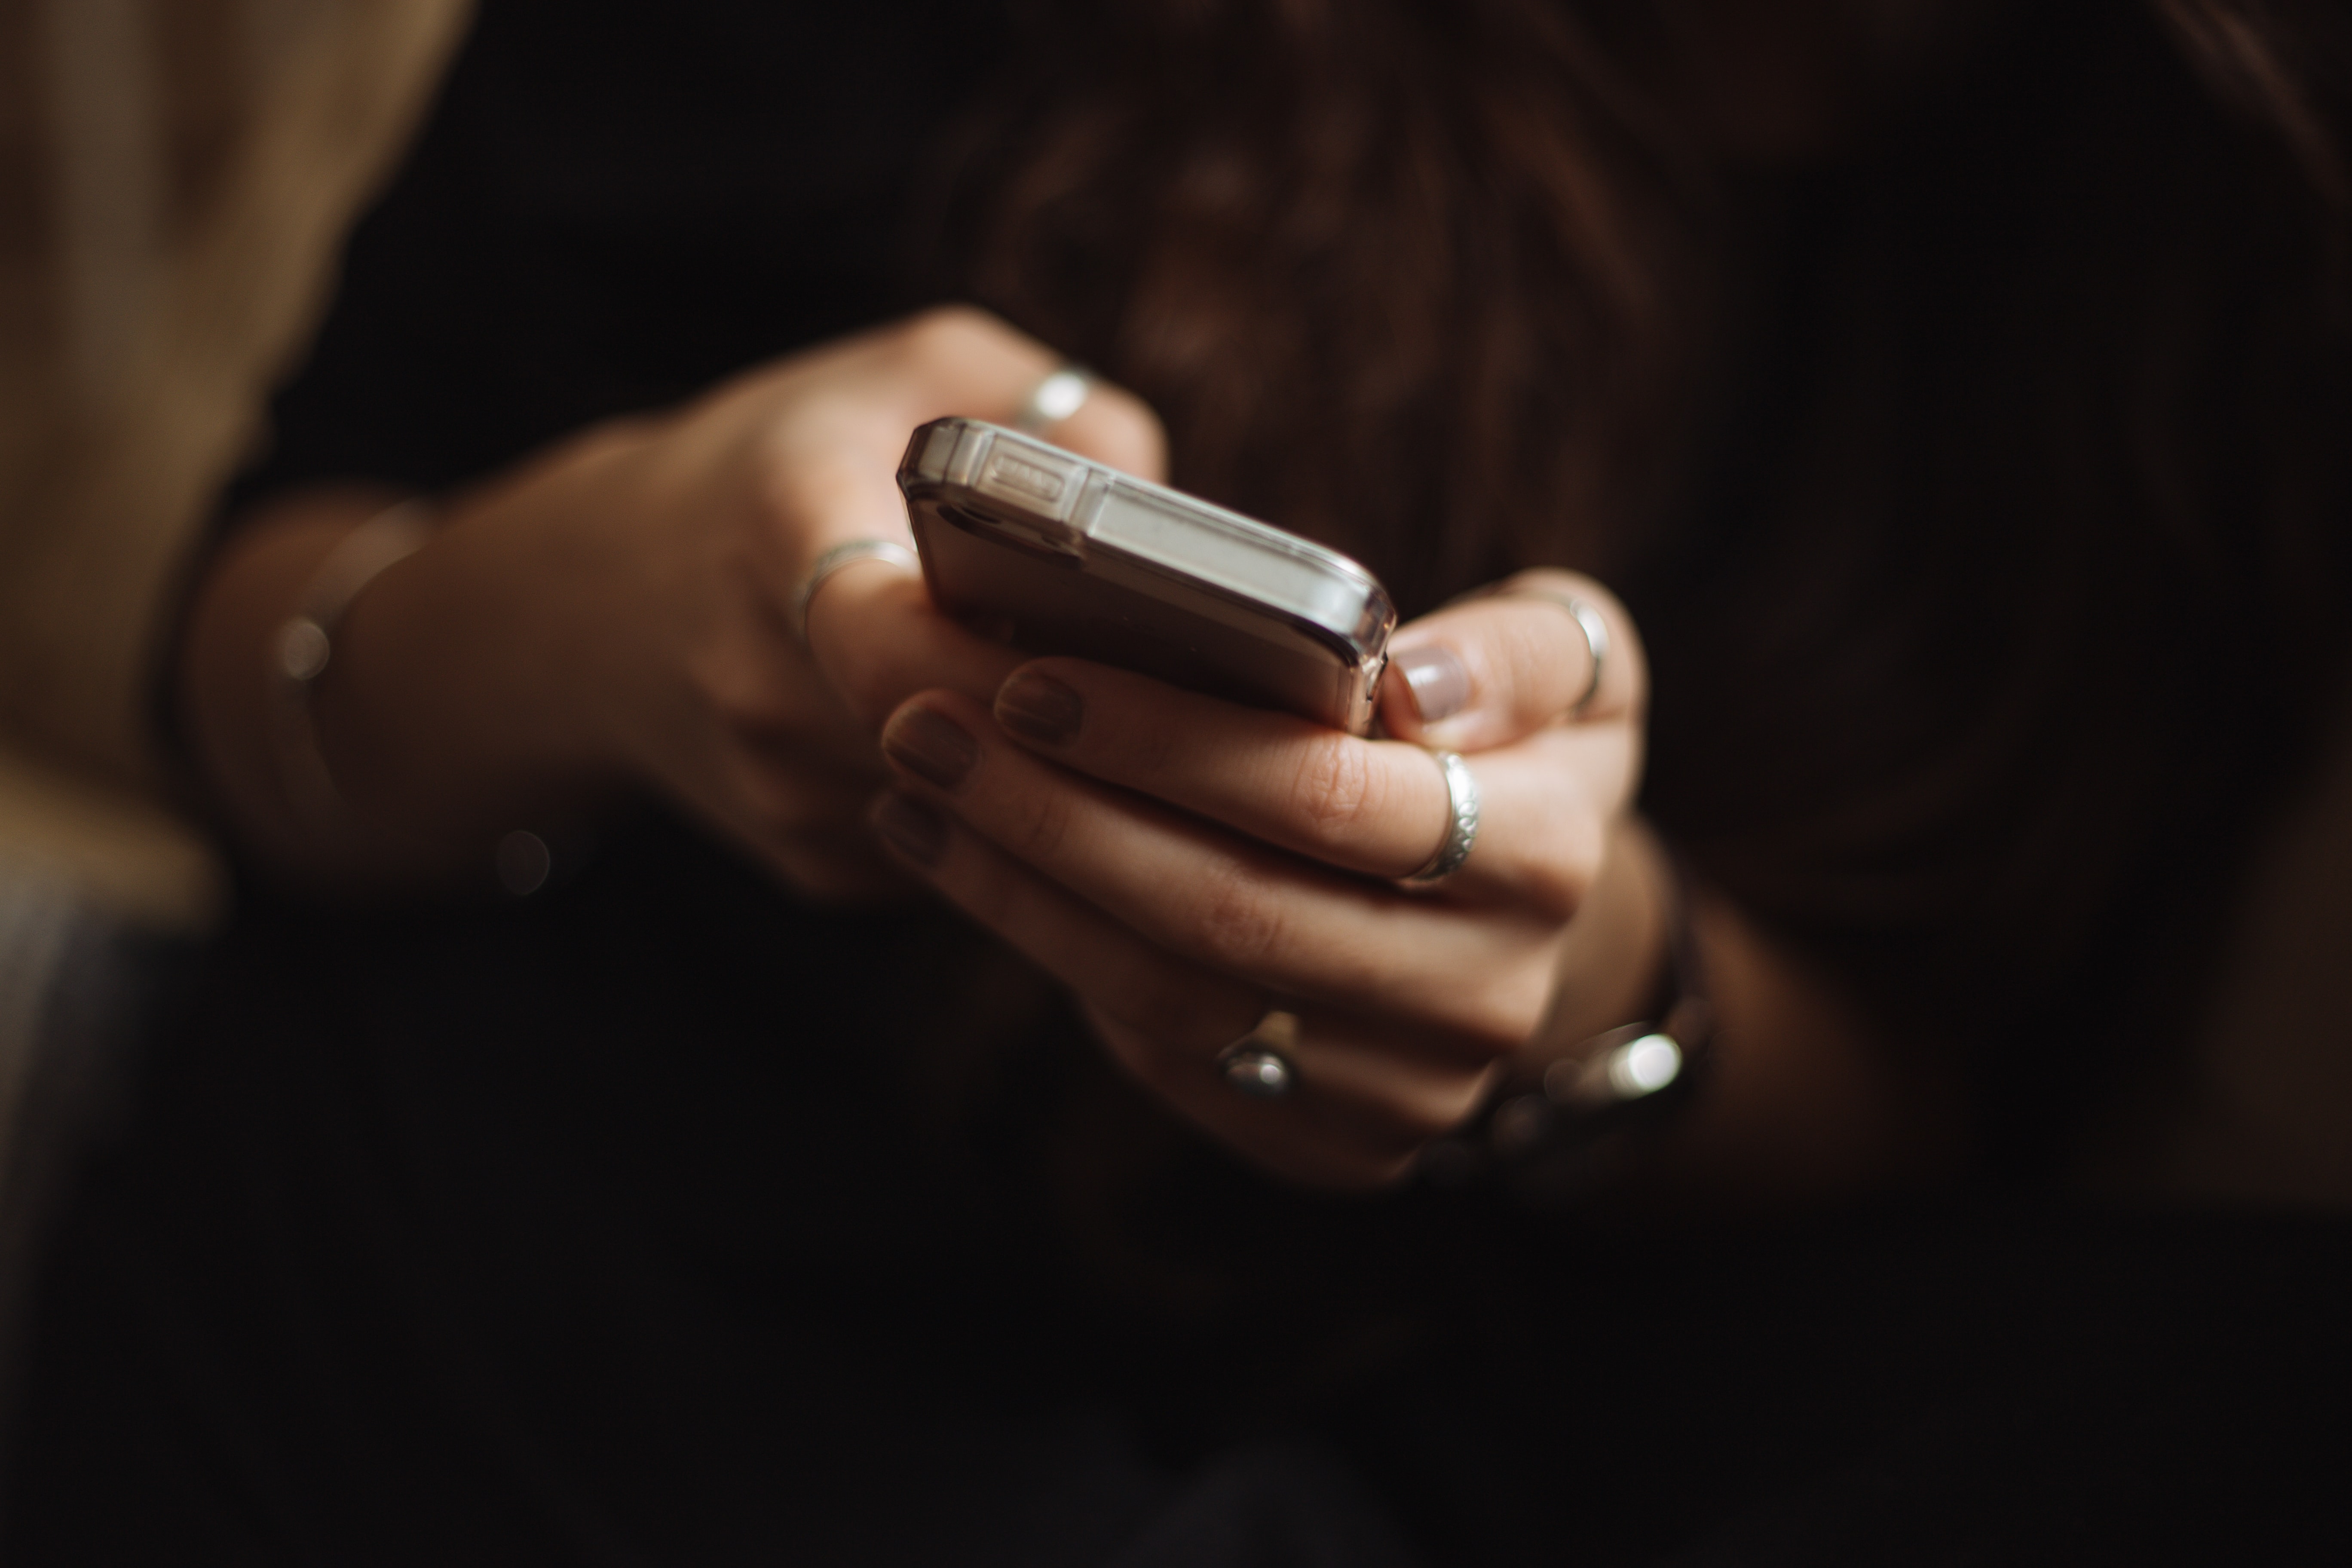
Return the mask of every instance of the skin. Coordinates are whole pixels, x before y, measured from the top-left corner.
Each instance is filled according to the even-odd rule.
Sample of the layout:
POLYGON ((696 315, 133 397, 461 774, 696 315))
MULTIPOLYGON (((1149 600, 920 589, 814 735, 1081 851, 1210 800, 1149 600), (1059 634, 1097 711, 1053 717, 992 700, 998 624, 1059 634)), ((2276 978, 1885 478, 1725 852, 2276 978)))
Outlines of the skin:
MULTIPOLYGON (((1582 633, 1548 599, 1500 597, 1429 616, 1403 646, 1451 646, 1472 668, 1473 704, 1439 725, 1423 725, 1401 678, 1383 690, 1383 714, 1399 739, 1368 741, 1173 689, 1135 675, 1072 659, 1040 659, 1013 673, 993 706, 951 692, 925 693, 899 708, 882 734, 901 792, 877 817, 913 869, 1071 986, 1115 1057, 1183 1113, 1279 1174, 1315 1185, 1373 1185, 1402 1173, 1420 1146, 1473 1112, 1501 1060, 1547 1033, 1575 1040, 1640 1013, 1656 976, 1658 931, 1645 875, 1602 878, 1638 767, 1642 668, 1630 637, 1582 720, 1566 718, 1591 671, 1582 633), (1217 1053, 1278 1004, 1301 1016, 1297 1103, 1237 1098, 1214 1072, 1217 1053), (1448 814, 1446 789, 1422 741, 1475 750, 1483 813, 1477 848, 1457 874, 1429 892, 1395 886, 1429 858, 1448 814), (1043 680, 1076 694, 1083 721, 1059 742, 1022 734, 1016 717, 1024 685, 1043 680), (1557 973, 1578 942, 1631 934, 1633 942, 1553 1018, 1557 973), (939 763, 971 753, 960 775, 939 763)), ((1571 588, 1625 619, 1596 584, 1547 573, 1517 586, 1571 588)))
MULTIPOLYGON (((1342 1190, 1394 1182, 1421 1146, 1469 1115, 1507 1058, 1555 1050, 1641 1014, 1656 985, 1663 949, 1661 859, 1628 806, 1639 780, 1646 682, 1636 628, 1600 584, 1539 572, 1402 628, 1395 648, 1448 648, 1468 673, 1467 702, 1432 723, 1393 671, 1381 698, 1387 740, 1359 740, 1074 659, 1028 660, 938 616, 916 576, 872 561, 835 573, 810 607, 805 647, 792 630, 791 599, 812 562, 840 542, 908 536, 893 472, 911 427, 950 412, 1006 420, 1058 357, 979 311, 944 309, 751 371, 673 414, 597 426, 449 502, 430 544, 380 574, 351 605, 311 703, 320 751, 351 811, 322 821, 290 795, 268 650, 327 554, 393 497, 351 489, 291 495, 241 529, 200 584, 179 667, 186 732, 227 824, 263 867, 325 899, 427 896, 482 884, 496 837, 512 826, 585 820, 648 790, 714 826, 804 898, 858 901, 934 889, 1064 981, 1116 1059, 1192 1122, 1283 1179, 1342 1190), (1300 1016, 1297 1091, 1278 1101, 1246 1100, 1223 1084, 1214 1058, 1276 1005, 1300 1016), (1406 891, 1393 882, 1427 860, 1447 819, 1445 786, 1424 745, 1471 756, 1485 810, 1475 853, 1440 889, 1406 891), (1548 593, 1564 590, 1602 608, 1615 647, 1594 701, 1570 714, 1591 673, 1583 634, 1548 593), (1058 738, 1022 722, 1045 680, 1075 700, 1078 721, 1058 738)), ((1935 1168, 1948 1142, 1938 1087, 1891 1078, 1851 1007, 1718 900, 1698 910, 1725 1027, 1717 1086, 1660 1157, 1664 1184, 1721 1197, 1815 1194, 1935 1168)), ((1052 437, 1097 459, 1156 479, 1165 449, 1156 420, 1138 399, 1106 385, 1052 437)))

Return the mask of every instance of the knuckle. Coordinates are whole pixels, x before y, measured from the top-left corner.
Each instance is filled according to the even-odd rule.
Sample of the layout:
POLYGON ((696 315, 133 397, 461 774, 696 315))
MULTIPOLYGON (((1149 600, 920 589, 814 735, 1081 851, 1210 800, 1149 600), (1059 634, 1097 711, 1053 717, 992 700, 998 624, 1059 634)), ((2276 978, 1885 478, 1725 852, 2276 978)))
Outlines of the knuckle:
POLYGON ((1060 789, 1034 789, 1019 792, 1011 827, 1013 844, 1009 847, 1027 860, 1050 862, 1059 858, 1070 840, 1076 824, 1076 802, 1067 792, 1060 789))
POLYGON ((1228 860, 1210 874, 1192 909, 1196 947, 1214 965, 1235 973, 1261 973, 1285 944, 1285 923, 1278 901, 1258 876, 1244 865, 1228 860))
POLYGON ((1248 1024, 1234 1025, 1233 1001, 1222 986, 1202 984, 1200 976, 1139 956, 1112 983, 1120 994, 1116 1001, 1105 1001, 1104 1008, 1129 1027, 1189 1056, 1220 1047, 1245 1033, 1248 1024))
POLYGON ((967 357, 994 329, 993 319, 974 307, 959 303, 930 307, 906 321, 900 344, 909 358, 919 364, 931 364, 967 357))
POLYGON ((861 646, 849 646, 834 652, 834 688, 856 723, 865 731, 878 732, 897 706, 898 694, 885 664, 866 654, 861 646))
POLYGON ((1590 862, 1581 857, 1549 859, 1531 866, 1525 873, 1518 892, 1521 900, 1535 917, 1551 925, 1563 925, 1576 918, 1589 896, 1594 880, 1594 869, 1590 862))
POLYGON ((1586 885, 1561 867, 1544 865, 1532 868, 1523 879, 1517 894, 1533 915, 1551 925, 1565 924, 1574 918, 1582 902, 1586 885))
POLYGON ((807 458, 793 438, 794 431, 788 418, 779 417, 763 420, 748 435, 739 448, 746 483, 742 496, 756 531, 763 533, 774 531, 790 520, 799 487, 806 476, 807 458))
POLYGON ((1524 973, 1482 987, 1453 1024, 1453 1028, 1466 1045, 1490 1058, 1504 1057, 1523 1048, 1538 1031, 1549 1004, 1549 969, 1537 964, 1524 973))
POLYGON ((1344 737, 1319 738, 1309 744, 1292 783, 1292 807, 1321 840, 1345 837, 1364 821, 1372 804, 1374 786, 1368 749, 1344 737))
POLYGON ((1135 776, 1141 778, 1161 778, 1175 773, 1186 758, 1186 745, 1174 727, 1155 724, 1122 725, 1116 742, 1123 748, 1131 748, 1135 776))
POLYGON ((1577 798, 1559 800, 1541 828, 1543 852, 1531 856, 1518 869, 1513 894, 1534 917, 1555 926, 1573 921, 1591 894, 1607 849, 1607 828, 1599 816, 1577 798))

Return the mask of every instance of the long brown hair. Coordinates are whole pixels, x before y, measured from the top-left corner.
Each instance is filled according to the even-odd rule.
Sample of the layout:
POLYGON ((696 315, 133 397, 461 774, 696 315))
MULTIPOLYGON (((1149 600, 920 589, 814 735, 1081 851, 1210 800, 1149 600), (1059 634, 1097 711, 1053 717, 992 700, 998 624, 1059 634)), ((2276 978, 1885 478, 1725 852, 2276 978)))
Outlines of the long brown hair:
POLYGON ((1692 289, 1664 217, 1683 177, 1673 128, 1572 10, 1509 0, 1361 5, 1326 0, 1203 0, 1200 3, 1062 7, 1023 81, 974 141, 986 161, 965 186, 987 195, 971 222, 970 286, 981 299, 1144 393, 1168 419, 1177 482, 1363 553, 1412 605, 1497 574, 1517 555, 1583 557, 1601 543, 1601 502, 1658 458, 1654 435, 1692 289))
POLYGON ((2352 26, 2314 0, 2087 0, 2062 7, 1826 0, 1802 13, 1818 73, 1809 134, 1738 132, 1740 83, 1704 49, 1711 6, 1544 0, 1145 0, 1056 16, 971 144, 953 248, 977 297, 1145 394, 1168 419, 1178 481, 1354 550, 1387 576, 1408 612, 1524 563, 1576 563, 1610 573, 1640 615, 1656 667, 1648 809, 1715 880, 1846 971, 1899 1037, 2034 1055, 2043 1075, 2023 1114, 1987 1095, 1992 1142, 2040 1152, 2118 1059, 2180 1028, 2249 831, 2305 752, 2337 663, 2347 584, 2346 105, 2352 102, 2352 26))

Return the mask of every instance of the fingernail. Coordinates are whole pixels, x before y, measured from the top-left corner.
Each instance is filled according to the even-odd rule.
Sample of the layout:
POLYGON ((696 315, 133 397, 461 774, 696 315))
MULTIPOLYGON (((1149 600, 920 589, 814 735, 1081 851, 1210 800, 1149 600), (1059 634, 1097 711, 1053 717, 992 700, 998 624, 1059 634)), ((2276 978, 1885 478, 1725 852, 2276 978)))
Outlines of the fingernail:
POLYGON ((890 793, 882 796, 870 810, 870 820, 877 834, 907 858, 927 868, 936 865, 943 848, 947 830, 944 819, 931 808, 901 794, 890 793))
POLYGON ((1451 650, 1441 646, 1417 647, 1394 655, 1393 663, 1407 683, 1418 717, 1425 723, 1433 723, 1450 717, 1466 706, 1470 697, 1470 677, 1465 666, 1451 650))
POLYGON ((1084 702, 1080 693, 1066 684, 1041 674, 1021 670, 1003 683, 995 699, 995 714, 1000 723, 1021 736, 1045 744, 1060 745, 1075 739, 1083 719, 1084 702))
POLYGON ((882 749, 890 761, 943 789, 953 790, 961 784, 978 758, 978 744, 961 726, 928 708, 917 707, 901 710, 887 727, 881 740, 882 749))

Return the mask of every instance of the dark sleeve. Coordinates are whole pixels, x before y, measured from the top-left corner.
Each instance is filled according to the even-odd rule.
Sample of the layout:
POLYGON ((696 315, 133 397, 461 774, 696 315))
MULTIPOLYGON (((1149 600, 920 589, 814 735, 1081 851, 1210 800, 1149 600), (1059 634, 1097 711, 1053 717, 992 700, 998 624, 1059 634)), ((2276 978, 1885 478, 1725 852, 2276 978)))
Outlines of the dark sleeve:
POLYGON ((488 0, 404 168, 351 238, 338 290, 306 365, 272 403, 269 450, 232 489, 225 517, 271 490, 345 479, 432 491, 478 477, 599 417, 671 404, 748 363, 862 326, 918 303, 901 281, 915 271, 900 237, 935 143, 990 58, 1003 26, 992 5, 941 1, 848 6, 729 0, 488 0))

